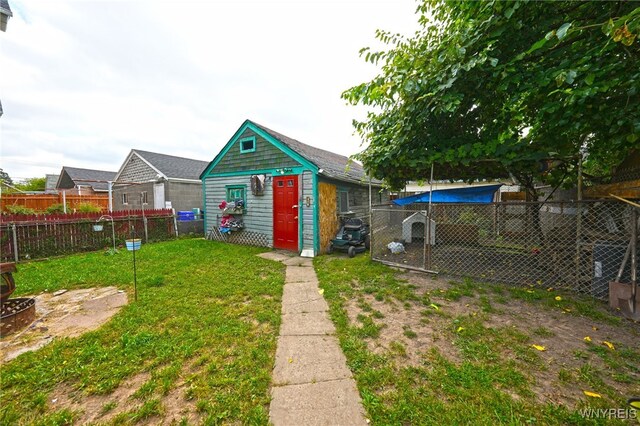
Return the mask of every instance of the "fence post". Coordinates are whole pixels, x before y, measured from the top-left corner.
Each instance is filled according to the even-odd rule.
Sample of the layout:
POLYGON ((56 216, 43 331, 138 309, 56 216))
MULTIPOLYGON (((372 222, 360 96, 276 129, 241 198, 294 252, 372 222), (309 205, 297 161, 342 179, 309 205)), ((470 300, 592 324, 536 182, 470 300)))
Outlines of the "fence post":
MULTIPOLYGON (((369 252, 369 257, 372 258, 371 239, 373 226, 372 219, 373 221, 372 204, 372 183, 371 176, 369 173, 369 180, 368 184, 369 188, 369 194, 368 192, 369 198, 369 252)), ((322 251, 322 248, 320 248, 320 251, 322 251)))
POLYGON ((148 228, 147 224, 148 220, 146 216, 143 216, 143 222, 145 238, 145 243, 148 243, 148 228))
POLYGON ((577 200, 576 207, 577 205, 576 229, 576 242, 575 265, 575 282, 576 288, 580 288, 580 267, 581 241, 582 209, 582 202, 577 200))
POLYGON ((178 236, 178 231, 177 222, 175 214, 173 216, 173 220, 175 233, 176 239, 178 236))
POLYGON ((15 262, 18 263, 19 259, 18 247, 17 238, 16 225, 14 224, 16 223, 12 224, 12 234, 13 238, 14 254, 15 262))
POLYGON ((369 253, 370 259, 373 259, 374 243, 374 228, 375 230, 374 224, 377 219, 377 215, 375 213, 374 215, 374 210, 372 206, 371 213, 370 223, 369 230, 369 253))

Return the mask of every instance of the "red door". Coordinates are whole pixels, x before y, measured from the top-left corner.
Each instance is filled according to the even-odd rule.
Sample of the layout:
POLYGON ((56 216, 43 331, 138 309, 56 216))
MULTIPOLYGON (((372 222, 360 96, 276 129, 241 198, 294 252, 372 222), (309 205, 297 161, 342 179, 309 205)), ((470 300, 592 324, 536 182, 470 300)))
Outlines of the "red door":
POLYGON ((274 247, 287 250, 298 251, 298 176, 279 176, 273 178, 273 203, 274 217, 274 247))

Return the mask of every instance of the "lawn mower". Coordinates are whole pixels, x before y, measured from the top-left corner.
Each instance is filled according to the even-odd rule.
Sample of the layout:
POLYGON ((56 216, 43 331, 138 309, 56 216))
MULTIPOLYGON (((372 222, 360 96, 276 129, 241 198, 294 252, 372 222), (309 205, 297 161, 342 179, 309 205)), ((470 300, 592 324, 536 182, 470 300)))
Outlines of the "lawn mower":
POLYGON ((328 253, 331 253, 335 250, 346 251, 349 257, 353 258, 357 253, 361 253, 370 248, 370 238, 368 225, 366 225, 361 219, 351 218, 345 221, 338 232, 335 239, 331 239, 328 249, 328 253))

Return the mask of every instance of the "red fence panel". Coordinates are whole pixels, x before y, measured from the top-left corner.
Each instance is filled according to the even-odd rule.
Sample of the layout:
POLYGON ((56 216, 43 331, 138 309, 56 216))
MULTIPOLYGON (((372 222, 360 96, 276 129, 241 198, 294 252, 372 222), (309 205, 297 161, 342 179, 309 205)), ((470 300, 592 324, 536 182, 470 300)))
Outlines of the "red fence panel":
POLYGON ((11 261, 41 258, 113 247, 112 234, 110 227, 114 226, 116 246, 124 246, 124 240, 134 236, 146 242, 169 240, 175 238, 174 216, 171 209, 156 210, 134 211, 113 212, 110 216, 97 213, 84 213, 41 215, 0 215, 0 260, 11 261), (94 231, 94 224, 102 224, 102 231, 94 231))

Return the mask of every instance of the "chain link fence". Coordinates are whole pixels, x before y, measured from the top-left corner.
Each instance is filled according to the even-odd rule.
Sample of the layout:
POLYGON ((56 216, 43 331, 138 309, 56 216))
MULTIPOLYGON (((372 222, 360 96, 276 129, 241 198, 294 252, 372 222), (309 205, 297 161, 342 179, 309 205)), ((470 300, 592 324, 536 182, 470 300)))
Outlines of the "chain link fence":
MULTIPOLYGON (((373 259, 387 264, 455 276, 471 277, 477 280, 569 289, 603 299, 608 297, 608 283, 615 280, 631 241, 632 206, 621 202, 599 201, 577 202, 508 202, 488 204, 433 204, 430 213, 428 205, 418 204, 407 206, 377 206, 372 209, 371 226, 371 254, 373 259)), ((621 281, 630 282, 630 261, 626 261, 621 281)))

